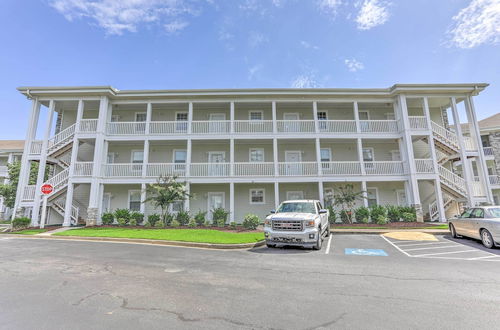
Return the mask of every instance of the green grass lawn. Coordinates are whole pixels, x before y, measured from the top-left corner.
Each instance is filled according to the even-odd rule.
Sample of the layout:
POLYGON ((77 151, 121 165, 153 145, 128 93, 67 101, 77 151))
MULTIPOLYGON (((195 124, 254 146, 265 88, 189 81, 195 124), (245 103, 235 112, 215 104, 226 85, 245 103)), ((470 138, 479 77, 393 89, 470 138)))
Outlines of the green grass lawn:
POLYGON ((241 233, 225 232, 217 230, 203 229, 151 229, 129 228, 113 228, 106 227, 102 228, 86 228, 69 230, 53 234, 55 236, 103 237, 126 238, 164 240, 192 242, 227 244, 252 243, 264 240, 264 234, 261 232, 245 232, 241 233))
POLYGON ((10 220, 2 220, 1 222, 0 220, 0 224, 10 224, 11 223, 10 220))
POLYGON ((32 235, 34 235, 48 231, 48 229, 27 229, 23 230, 12 232, 12 234, 32 235))
POLYGON ((444 224, 440 225, 436 225, 421 227, 403 227, 375 226, 371 226, 373 227, 367 226, 335 226, 332 228, 337 229, 393 229, 397 230, 404 229, 414 230, 431 229, 449 229, 447 224, 444 224))

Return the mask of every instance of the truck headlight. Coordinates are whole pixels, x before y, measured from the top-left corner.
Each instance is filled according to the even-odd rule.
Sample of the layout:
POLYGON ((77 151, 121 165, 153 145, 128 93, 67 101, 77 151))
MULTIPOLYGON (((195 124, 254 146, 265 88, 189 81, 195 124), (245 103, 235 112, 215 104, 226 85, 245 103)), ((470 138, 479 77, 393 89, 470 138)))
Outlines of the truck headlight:
POLYGON ((314 220, 307 220, 309 221, 305 221, 305 227, 314 227, 315 225, 315 224, 314 220))
POLYGON ((264 222, 264 227, 271 227, 271 220, 266 219, 264 222))

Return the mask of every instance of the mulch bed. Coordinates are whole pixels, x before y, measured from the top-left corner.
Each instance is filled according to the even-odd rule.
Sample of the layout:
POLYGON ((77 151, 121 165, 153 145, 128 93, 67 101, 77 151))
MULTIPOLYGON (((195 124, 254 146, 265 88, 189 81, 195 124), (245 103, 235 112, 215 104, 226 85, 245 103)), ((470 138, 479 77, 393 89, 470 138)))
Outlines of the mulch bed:
MULTIPOLYGON (((244 233, 261 232, 263 231, 258 229, 252 230, 248 230, 241 227, 237 227, 237 229, 232 229, 229 227, 202 226, 192 227, 187 226, 171 227, 170 226, 161 228, 154 227, 136 226, 128 226, 106 225, 101 225, 99 226, 95 226, 95 228, 116 228, 139 229, 148 229, 152 230, 159 229, 201 229, 216 230, 225 232, 240 233, 244 233)), ((84 227, 87 228, 92 228, 90 227, 84 227)))
MULTIPOLYGON (((385 225, 379 225, 375 223, 371 223, 365 224, 361 223, 345 224, 331 224, 332 228, 339 228, 337 229, 356 227, 376 227, 399 228, 412 228, 431 227, 435 225, 434 223, 424 222, 393 222, 394 223, 389 223, 385 225)), ((441 225, 444 223, 438 223, 440 224, 436 224, 437 225, 441 225)))

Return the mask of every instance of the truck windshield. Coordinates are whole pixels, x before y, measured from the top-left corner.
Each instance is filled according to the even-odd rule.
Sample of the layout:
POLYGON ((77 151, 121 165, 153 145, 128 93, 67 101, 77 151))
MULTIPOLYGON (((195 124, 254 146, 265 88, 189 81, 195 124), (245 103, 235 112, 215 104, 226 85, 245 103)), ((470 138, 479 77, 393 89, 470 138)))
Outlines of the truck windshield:
POLYGON ((313 203, 309 202, 291 202, 289 203, 282 203, 279 207, 277 211, 277 213, 289 212, 302 213, 316 213, 315 207, 313 203))

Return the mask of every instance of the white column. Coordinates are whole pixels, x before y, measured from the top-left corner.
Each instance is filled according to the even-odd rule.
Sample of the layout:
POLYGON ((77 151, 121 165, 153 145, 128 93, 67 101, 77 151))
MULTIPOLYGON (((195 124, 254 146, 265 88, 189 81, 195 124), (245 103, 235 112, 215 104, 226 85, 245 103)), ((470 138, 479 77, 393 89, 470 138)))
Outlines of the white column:
POLYGON ((353 103, 354 119, 355 117, 356 127, 356 132, 359 133, 361 132, 361 129, 359 119, 358 103, 356 101, 353 103))
MULTIPOLYGON (((185 212, 186 211, 190 212, 190 198, 187 198, 184 203, 185 212)), ((190 194, 190 184, 189 182, 185 182, 185 187, 188 194, 190 194)))
POLYGON ((230 204, 229 221, 230 223, 235 221, 235 217, 234 192, 234 182, 230 182, 230 192, 229 190, 230 198, 230 204))
POLYGON ((150 132, 150 128, 152 115, 152 103, 150 102, 148 102, 147 105, 146 120, 145 135, 148 136, 150 132))
POLYGON ((42 144, 38 173, 35 191, 35 196, 33 205, 32 220, 32 225, 34 226, 38 225, 39 221, 39 217, 41 194, 40 190, 44 181, 46 165, 48 145, 48 141, 50 137, 50 133, 52 126, 53 117, 55 106, 55 102, 51 99, 49 105, 49 110, 44 137, 42 144))
POLYGON ((366 181, 361 181, 361 188, 363 199, 363 205, 366 207, 368 207, 367 185, 366 181))
POLYGON ((365 175, 366 173, 364 162, 363 151, 362 143, 362 139, 361 138, 357 138, 357 146, 358 160, 360 164, 361 168, 361 175, 365 175))
POLYGON ((145 208, 146 204, 144 202, 146 199, 146 185, 147 184, 143 183, 141 185, 141 196, 140 213, 141 213, 145 215, 145 208))
POLYGON ((273 138, 273 156, 274 168, 275 176, 279 176, 279 172, 278 155, 278 146, 277 139, 275 138, 273 138))
POLYGON ((476 163, 478 166, 478 173, 482 181, 486 194, 487 199, 490 204, 494 204, 493 196, 487 167, 484 152, 482 145, 481 137, 476 114, 473 102, 472 96, 468 96, 465 100, 465 106, 467 115, 471 128, 470 130, 472 134, 471 135, 475 138, 478 149, 478 160, 476 163))
POLYGON ((147 138, 144 142, 143 155, 143 160, 142 177, 145 178, 147 177, 147 169, 149 162, 149 154, 150 142, 147 138))
POLYGON ((101 217, 103 209, 103 204, 104 188, 104 184, 100 184, 99 191, 98 210, 97 224, 100 225, 102 225, 102 219, 101 217))
POLYGON ((321 139, 317 138, 315 140, 316 153, 318 170, 318 175, 321 176, 322 176, 322 170, 321 155, 321 151, 320 140, 321 139))
POLYGON ((230 102, 230 132, 231 134, 234 133, 234 120, 235 120, 234 116, 235 106, 234 102, 230 102))
POLYGON ((193 113, 193 102, 189 102, 188 111, 188 134, 190 134, 192 133, 192 129, 193 113))
POLYGON ((434 171, 435 174, 439 174, 438 169, 438 165, 439 167, 434 141, 434 137, 432 131, 432 124, 428 103, 428 97, 423 97, 424 114, 426 118, 428 127, 429 127, 428 136, 428 142, 430 147, 430 151, 431 157, 433 161, 434 171))
POLYGON ((315 132, 318 133, 319 133, 318 115, 317 102, 318 101, 314 101, 313 104, 313 116, 315 124, 315 132))
POLYGON ((234 154, 235 150, 234 145, 234 138, 230 138, 230 176, 233 177, 234 175, 234 154))
POLYGON ((280 203, 279 183, 278 182, 274 182, 274 189, 275 205, 275 209, 277 209, 280 203))
POLYGON ((32 102, 32 107, 25 140, 24 149, 21 160, 21 166, 16 194, 16 198, 14 207, 11 218, 13 219, 16 217, 16 213, 23 196, 26 185, 28 185, 29 181, 29 177, 30 169, 31 164, 28 157, 29 155, 32 141, 35 139, 39 116, 41 103, 40 105, 37 98, 34 98, 32 102))
POLYGON ((187 141, 186 158, 185 177, 188 178, 190 177, 191 159, 192 149, 192 143, 191 138, 188 138, 187 141))
POLYGON ((322 205, 324 206, 325 203, 324 198, 324 192, 323 181, 320 180, 318 183, 318 193, 319 199, 322 205))
POLYGON ((276 103, 274 100, 272 103, 272 117, 273 133, 276 134, 277 132, 277 118, 276 107, 276 103))
POLYGON ((65 204, 64 217, 63 226, 67 227, 71 225, 71 217, 73 200, 74 186, 73 182, 68 182, 67 190, 66 195, 66 200, 65 204))
POLYGON ((438 207, 439 217, 439 221, 442 222, 446 222, 446 217, 442 192, 439 177, 437 177, 434 181, 435 190, 436 202, 438 207))
POLYGON ((469 206, 475 206, 475 200, 472 188, 473 178, 472 172, 469 161, 466 155, 466 149, 460 123, 460 119, 458 114, 455 97, 451 97, 451 108, 454 121, 455 130, 458 142, 460 158, 462 163, 462 170, 465 182, 465 186, 467 193, 467 198, 469 206))

